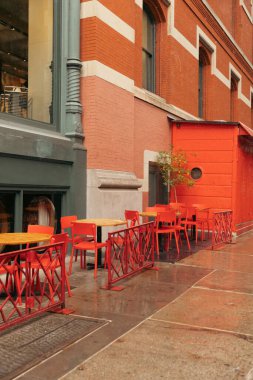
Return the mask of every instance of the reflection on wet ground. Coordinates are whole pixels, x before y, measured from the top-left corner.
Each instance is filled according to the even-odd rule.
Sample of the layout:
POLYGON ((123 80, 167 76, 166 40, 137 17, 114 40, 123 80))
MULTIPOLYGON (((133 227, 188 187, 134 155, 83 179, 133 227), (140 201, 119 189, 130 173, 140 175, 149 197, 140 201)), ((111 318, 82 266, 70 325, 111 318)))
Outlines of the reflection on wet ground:
POLYGON ((73 297, 67 299, 67 307, 74 308, 76 314, 92 318, 100 318, 109 322, 99 330, 91 334, 24 375, 21 379, 56 379, 62 376, 66 379, 152 379, 190 380, 245 379, 253 366, 253 299, 252 295, 253 285, 253 234, 249 233, 239 239, 237 243, 224 247, 218 251, 202 249, 173 263, 164 261, 163 256, 156 263, 160 271, 147 270, 122 282, 125 288, 120 292, 104 290, 100 287, 106 283, 106 271, 100 268, 97 281, 94 280, 92 271, 81 271, 77 262, 75 272, 70 278, 73 288, 73 297))

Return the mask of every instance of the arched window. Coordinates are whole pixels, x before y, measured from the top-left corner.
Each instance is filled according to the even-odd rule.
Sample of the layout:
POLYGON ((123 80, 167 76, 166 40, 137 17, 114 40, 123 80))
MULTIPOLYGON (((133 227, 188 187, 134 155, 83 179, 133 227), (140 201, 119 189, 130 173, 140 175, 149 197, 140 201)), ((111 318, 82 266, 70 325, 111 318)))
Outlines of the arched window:
POLYGON ((238 89, 238 79, 232 73, 231 78, 230 97, 230 120, 233 121, 237 121, 237 107, 238 89))
POLYGON ((207 68, 210 64, 210 60, 208 55, 206 51, 203 47, 199 47, 199 57, 198 78, 198 116, 203 119, 206 115, 207 97, 207 68))
POLYGON ((148 7, 144 3, 143 8, 143 19, 142 42, 142 76, 143 88, 147 89, 148 91, 155 92, 155 21, 153 16, 148 7))

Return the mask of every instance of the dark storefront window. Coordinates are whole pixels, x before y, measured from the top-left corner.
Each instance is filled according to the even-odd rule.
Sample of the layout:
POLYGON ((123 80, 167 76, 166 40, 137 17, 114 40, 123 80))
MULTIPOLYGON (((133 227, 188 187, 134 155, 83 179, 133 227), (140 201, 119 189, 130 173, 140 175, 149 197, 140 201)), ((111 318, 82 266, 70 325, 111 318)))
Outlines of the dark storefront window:
POLYGON ((23 199, 23 231, 27 231, 28 224, 37 224, 50 226, 54 226, 56 232, 60 232, 60 227, 61 205, 61 194, 43 194, 25 193, 23 199))
POLYGON ((20 117, 48 123, 52 122, 52 117, 51 113, 52 105, 52 72, 53 50, 53 0, 0 0, 0 101, 1 112, 11 114, 20 117))
MULTIPOLYGON (((4 233, 13 232, 14 230, 15 205, 15 194, 13 193, 0 193, 0 233, 4 233)), ((7 246, 1 245, 0 246, 0 252, 2 252, 6 251, 7 246)))
MULTIPOLYGON (((62 193, 58 192, 37 193, 33 192, 24 192, 22 202, 23 208, 20 203, 17 208, 17 214, 19 214, 19 207, 22 207, 20 216, 22 219, 22 231, 26 232, 28 224, 32 224, 49 225, 54 226, 55 233, 60 233, 60 221, 61 213, 62 193)), ((0 192, 0 233, 15 232, 15 218, 18 218, 18 215, 15 215, 16 197, 20 192, 0 192)), ((8 246, 0 245, 0 253, 19 249, 19 246, 14 246, 12 245, 8 246)), ((19 228, 16 232, 21 230, 19 228)))

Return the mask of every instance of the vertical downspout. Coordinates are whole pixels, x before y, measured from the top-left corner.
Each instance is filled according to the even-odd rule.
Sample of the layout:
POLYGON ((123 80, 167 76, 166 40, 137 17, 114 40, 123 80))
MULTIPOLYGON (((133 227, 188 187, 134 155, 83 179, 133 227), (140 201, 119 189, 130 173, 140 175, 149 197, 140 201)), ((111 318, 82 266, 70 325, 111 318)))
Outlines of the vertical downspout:
POLYGON ((69 210, 80 217, 84 217, 86 213, 86 150, 84 146, 84 132, 82 126, 81 116, 82 112, 82 106, 80 100, 80 73, 82 65, 80 59, 80 0, 70 0, 69 5, 68 43, 67 72, 67 87, 66 110, 66 128, 65 135, 73 141, 73 154, 74 158, 71 179, 71 183, 69 203, 69 210))
POLYGON ((237 206, 238 208, 237 202, 238 202, 237 198, 238 192, 237 193, 238 169, 238 143, 239 127, 235 128, 234 126, 233 139, 233 147, 232 176, 232 203, 233 217, 232 226, 233 236, 237 237, 236 236, 236 230, 237 210, 237 206))

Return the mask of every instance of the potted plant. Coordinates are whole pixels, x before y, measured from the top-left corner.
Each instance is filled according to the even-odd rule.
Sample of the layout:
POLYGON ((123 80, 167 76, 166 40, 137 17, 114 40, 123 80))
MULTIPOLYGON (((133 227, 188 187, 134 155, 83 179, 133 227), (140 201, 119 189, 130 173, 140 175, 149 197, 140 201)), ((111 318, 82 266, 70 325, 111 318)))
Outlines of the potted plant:
POLYGON ((157 157, 157 162, 159 166, 163 180, 163 183, 173 188, 175 198, 175 202, 177 202, 177 191, 176 189, 178 185, 194 186, 194 180, 190 176, 190 171, 188 168, 188 161, 186 155, 184 151, 180 149, 176 150, 173 149, 173 146, 170 146, 168 151, 160 151, 157 157))

